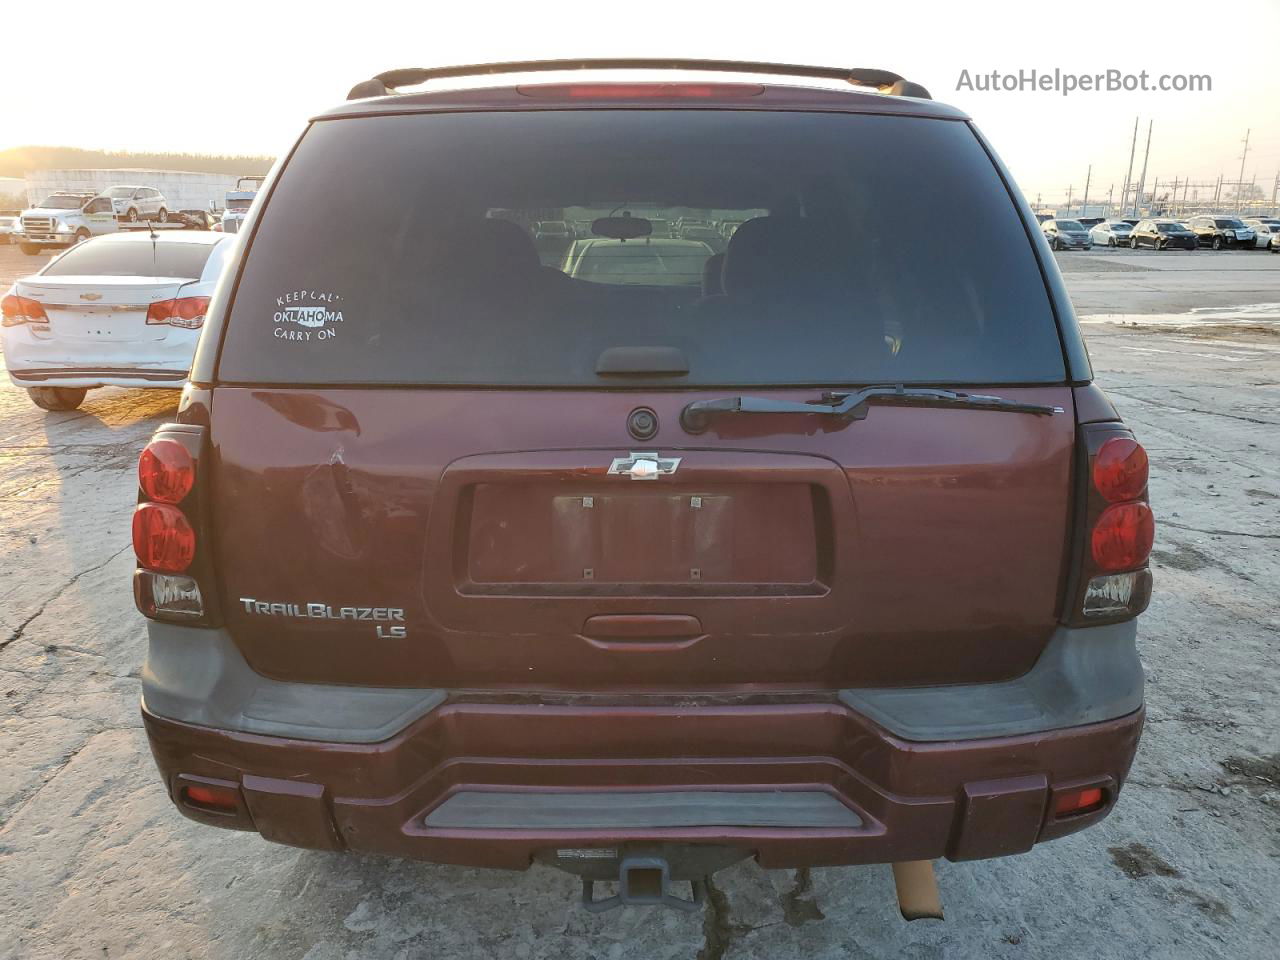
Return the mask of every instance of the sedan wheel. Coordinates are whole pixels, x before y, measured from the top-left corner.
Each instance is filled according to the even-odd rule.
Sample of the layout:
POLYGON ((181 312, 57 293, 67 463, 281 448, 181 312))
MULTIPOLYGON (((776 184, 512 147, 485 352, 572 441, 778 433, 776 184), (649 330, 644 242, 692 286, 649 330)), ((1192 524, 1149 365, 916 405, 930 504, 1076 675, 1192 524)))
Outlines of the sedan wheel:
POLYGON ((161 207, 158 213, 158 219, 160 223, 167 223, 169 214, 166 208, 161 207))
POLYGON ((1108 247, 1113 247, 1113 248, 1117 246, 1116 241, 1114 237, 1109 237, 1107 243, 1108 247))
POLYGON ((80 406, 87 392, 86 388, 40 387, 26 388, 33 403, 44 410, 56 412, 73 410, 80 406))
POLYGON ((130 208, 127 213, 127 220, 132 223, 136 223, 138 220, 138 211, 134 208, 130 208))
POLYGON ((1212 244, 1212 250, 1218 251, 1222 249, 1223 245, 1223 241, 1221 237, 1214 237, 1212 244))

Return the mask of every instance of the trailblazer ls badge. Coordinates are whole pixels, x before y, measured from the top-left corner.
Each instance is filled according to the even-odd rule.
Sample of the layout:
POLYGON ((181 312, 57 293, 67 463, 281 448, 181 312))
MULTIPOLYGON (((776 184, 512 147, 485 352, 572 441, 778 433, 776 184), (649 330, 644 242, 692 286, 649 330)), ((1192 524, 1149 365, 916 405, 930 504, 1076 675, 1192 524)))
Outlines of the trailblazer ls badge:
POLYGON ((335 608, 325 603, 276 603, 241 597, 238 601, 243 604, 246 613, 258 616, 278 616, 301 620, 352 621, 375 621, 375 636, 384 639, 401 639, 407 637, 407 629, 404 624, 404 608, 344 606, 335 608))

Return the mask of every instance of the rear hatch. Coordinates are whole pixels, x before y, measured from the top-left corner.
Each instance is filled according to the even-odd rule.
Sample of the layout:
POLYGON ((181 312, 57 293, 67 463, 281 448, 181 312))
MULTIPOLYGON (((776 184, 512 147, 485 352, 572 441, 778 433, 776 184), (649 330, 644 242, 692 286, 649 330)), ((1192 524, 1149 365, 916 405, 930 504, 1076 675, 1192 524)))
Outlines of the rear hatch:
POLYGON ((69 343, 119 342, 163 340, 172 327, 146 324, 147 311, 152 303, 173 298, 189 279, 183 278, 132 276, 73 276, 39 276, 20 281, 15 292, 42 303, 50 322, 50 332, 55 339, 69 343))
POLYGON ((974 132, 961 120, 802 112, 554 110, 340 119, 312 124, 259 215, 247 261, 226 318, 211 407, 215 546, 226 625, 253 667, 275 678, 346 683, 540 690, 771 691, 1001 679, 1029 669, 1055 627, 1064 572, 1075 428, 1061 345, 1034 249, 1009 194, 974 132), (687 269, 658 271, 647 254, 586 280, 561 272, 565 251, 532 242, 539 221, 587 222, 594 235, 643 246, 643 223, 683 218, 736 226, 723 256, 693 244, 687 269), (870 404, 860 419, 833 417, 822 398, 869 384, 935 385, 1063 409, 1057 414, 870 404), (690 402, 743 396, 817 402, 812 413, 725 413, 687 430, 680 415, 690 402), (903 225, 927 216, 954 225, 965 241, 922 252, 903 225), (349 233, 338 244, 326 226, 336 221, 349 233))

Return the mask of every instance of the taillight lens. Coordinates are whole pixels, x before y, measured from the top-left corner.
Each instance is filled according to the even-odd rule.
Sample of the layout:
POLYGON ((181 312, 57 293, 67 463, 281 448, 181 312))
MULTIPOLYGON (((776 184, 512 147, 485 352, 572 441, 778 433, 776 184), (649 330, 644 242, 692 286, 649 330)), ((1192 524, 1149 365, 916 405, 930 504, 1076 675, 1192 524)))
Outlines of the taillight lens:
POLYGON ((1134 438, 1117 436, 1105 441, 1096 454, 1093 467, 1093 482, 1098 491, 1108 502, 1117 503, 1138 499, 1147 488, 1149 469, 1148 457, 1143 447, 1134 438))
POLYGON ((162 503, 142 503, 135 510, 132 526, 132 536, 135 553, 141 566, 153 570, 168 573, 180 573, 186 570, 194 560, 196 547, 195 533, 183 512, 174 505, 162 503))
POLYGON ((10 327, 30 323, 48 323, 48 317, 42 304, 32 299, 14 294, 8 294, 0 302, 0 324, 6 327, 10 327))
POLYGON ((195 485, 195 462, 185 446, 176 440, 161 438, 149 443, 140 456, 138 467, 139 484, 143 492, 149 500, 172 504, 176 504, 183 500, 195 485))
POLYGON ((210 301, 210 297, 186 297, 154 302, 148 307, 146 323, 150 325, 167 325, 187 329, 197 329, 202 326, 210 301))
POLYGON ((1091 537, 1091 551, 1094 562, 1101 571, 1112 572, 1132 569, 1145 563, 1150 553, 1154 537, 1154 518, 1148 505, 1142 501, 1109 505, 1103 512, 1094 525, 1091 537))

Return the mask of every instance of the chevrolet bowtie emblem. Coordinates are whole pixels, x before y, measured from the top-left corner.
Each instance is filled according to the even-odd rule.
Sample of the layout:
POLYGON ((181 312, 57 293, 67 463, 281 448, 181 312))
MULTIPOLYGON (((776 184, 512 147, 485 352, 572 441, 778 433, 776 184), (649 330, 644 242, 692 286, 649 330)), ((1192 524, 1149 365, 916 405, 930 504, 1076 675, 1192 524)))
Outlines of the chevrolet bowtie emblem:
POLYGON ((81 300, 96 301, 102 299, 102 294, 96 293, 86 293, 79 295, 81 300))
POLYGON ((628 457, 620 457, 613 460, 608 470, 608 475, 627 475, 633 480, 656 480, 660 475, 673 475, 680 463, 682 458, 662 458, 655 452, 631 452, 628 457))

